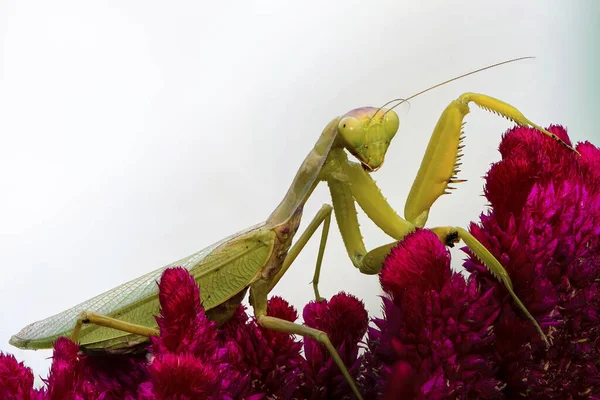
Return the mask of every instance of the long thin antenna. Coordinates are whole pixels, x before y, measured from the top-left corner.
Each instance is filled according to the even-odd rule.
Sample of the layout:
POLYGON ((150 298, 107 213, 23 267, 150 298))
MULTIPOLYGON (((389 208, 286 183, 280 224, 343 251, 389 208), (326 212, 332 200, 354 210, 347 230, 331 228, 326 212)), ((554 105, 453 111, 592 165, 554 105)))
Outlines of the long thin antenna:
MULTIPOLYGON (((449 83, 468 76, 482 71, 500 66, 506 64, 527 59, 533 59, 536 57, 530 56, 525 57, 521 57, 497 63, 481 68, 472 71, 450 79, 430 87, 415 94, 405 99, 395 99, 388 102, 383 106, 379 108, 375 115, 385 106, 395 101, 399 101, 399 103, 394 106, 386 111, 386 113, 390 111, 400 105, 416 97, 429 91, 449 83)), ((385 114, 381 117, 385 116, 385 114)))

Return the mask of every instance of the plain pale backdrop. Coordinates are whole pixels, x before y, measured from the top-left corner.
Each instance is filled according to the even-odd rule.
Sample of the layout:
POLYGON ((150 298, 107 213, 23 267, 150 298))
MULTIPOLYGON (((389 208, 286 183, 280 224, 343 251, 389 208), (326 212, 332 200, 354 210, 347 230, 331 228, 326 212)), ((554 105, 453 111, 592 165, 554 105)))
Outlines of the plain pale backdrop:
MULTIPOLYGON (((0 65, 0 351, 12 353, 45 378, 51 351, 21 351, 8 345, 8 338, 27 324, 51 315, 135 277, 194 252, 226 236, 265 219, 282 198, 297 169, 321 131, 332 118, 359 106, 377 106, 393 98, 405 97, 435 83, 485 65, 515 57, 533 55, 538 57, 482 73, 432 91, 400 110, 401 127, 389 150, 384 168, 373 176, 391 203, 400 213, 432 130, 445 105, 465 91, 482 92, 508 101, 538 124, 564 123, 574 140, 596 140, 598 79, 597 28, 598 7, 594 3, 537 1, 457 2, 412 0, 397 2, 245 2, 53 1, 4 1, 0 3, 1 60, 0 65)), ((512 124, 473 106, 466 127, 467 136, 462 178, 468 180, 452 195, 441 198, 434 206, 427 226, 466 225, 485 209, 481 179, 492 162, 500 160, 497 148, 502 133, 512 124)), ((334 224, 325 256, 320 294, 329 297, 343 289, 363 299, 372 315, 379 315, 381 293, 377 277, 361 275, 349 261, 334 224)), ((311 281, 318 241, 313 239, 274 292, 300 308, 312 298, 311 281)), ((390 241, 361 213, 363 233, 369 248, 390 241)), ((318 188, 306 206, 303 227, 329 196, 325 185, 318 188)), ((459 269, 465 254, 453 249, 453 264, 459 269)))

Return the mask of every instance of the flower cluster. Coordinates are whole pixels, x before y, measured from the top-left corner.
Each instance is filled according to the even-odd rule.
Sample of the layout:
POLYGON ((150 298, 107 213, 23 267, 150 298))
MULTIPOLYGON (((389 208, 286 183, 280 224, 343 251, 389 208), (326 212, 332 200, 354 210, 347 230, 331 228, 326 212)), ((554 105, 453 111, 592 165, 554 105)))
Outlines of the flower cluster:
MULTIPOLYGON (((461 274, 451 272, 449 253, 435 234, 427 230, 417 230, 394 248, 386 260, 380 276, 382 286, 389 297, 384 298, 384 319, 375 319, 376 327, 369 330, 370 366, 365 369, 367 377, 363 378, 372 385, 371 398, 421 398, 436 399, 459 398, 498 398, 504 386, 496 377, 497 356, 494 350, 495 335, 490 327, 497 318, 500 310, 498 302, 493 295, 494 287, 484 291, 480 290, 478 282, 472 278, 465 280, 461 274)), ((366 393, 370 388, 364 387, 366 393)))
MULTIPOLYGON (((184 268, 170 268, 163 273, 159 286, 160 316, 156 318, 160 331, 160 337, 153 337, 147 354, 122 356, 96 355, 84 355, 76 344, 65 338, 59 338, 55 345, 52 367, 44 389, 33 390, 33 376, 30 369, 17 362, 13 356, 0 354, 0 398, 32 399, 86 399, 95 400, 118 399, 157 400, 174 399, 307 399, 352 398, 350 388, 325 348, 311 340, 301 342, 292 335, 262 328, 248 316, 244 306, 240 305, 231 319, 220 327, 208 319, 200 303, 199 288, 189 273, 184 268), (301 352, 304 343, 306 357, 302 357, 301 352)), ((329 301, 312 302, 304 308, 304 319, 309 326, 326 332, 346 363, 354 366, 353 371, 356 376, 358 365, 358 343, 367 330, 368 316, 361 301, 341 292, 329 301)), ((267 312, 269 316, 293 322, 299 318, 295 309, 278 296, 269 300, 267 312)))
MULTIPOLYGON (((516 293, 539 322, 551 341, 551 348, 546 348, 533 328, 511 304, 503 287, 490 277, 479 261, 472 256, 464 265, 481 283, 483 288, 494 288, 503 306, 501 317, 495 327, 497 338, 496 349, 502 356, 498 373, 507 384, 506 396, 549 399, 587 398, 600 393, 600 150, 587 142, 578 144, 579 155, 566 151, 549 140, 541 141, 529 128, 515 128, 507 134, 500 147, 503 160, 492 166, 486 178, 485 192, 493 211, 481 216, 481 225, 471 224, 472 234, 484 244, 505 267, 512 279, 516 293)), ((570 144, 565 128, 551 125, 549 131, 570 144)))
MULTIPOLYGON (((480 398, 585 399, 600 396, 600 150, 586 142, 577 146, 580 156, 563 148, 550 139, 543 138, 533 129, 518 127, 507 132, 500 147, 503 159, 492 166, 486 177, 485 193, 493 208, 480 216, 480 224, 471 224, 470 231, 506 268, 513 282, 514 290, 542 327, 552 345, 548 349, 534 327, 513 303, 506 289, 467 248, 466 269, 472 274, 466 279, 450 271, 449 256, 434 234, 425 230, 418 230, 394 248, 386 260, 380 278, 384 292, 384 319, 375 319, 375 327, 369 330, 369 348, 360 382, 373 398, 415 398, 419 399, 480 398)), ((568 143, 569 139, 563 127, 553 126, 548 130, 568 143)))
MULTIPOLYGON (((600 399, 600 150, 587 142, 576 145, 580 155, 568 151, 532 129, 517 127, 506 133, 500 147, 502 160, 492 166, 486 177, 485 193, 492 208, 469 227, 471 232, 508 270, 515 292, 540 325, 551 343, 548 348, 530 321, 521 312, 507 292, 468 248, 463 248, 469 256, 464 265, 470 276, 451 271, 449 253, 433 232, 418 228, 390 251, 379 277, 383 291, 383 317, 374 319, 371 328, 362 301, 343 292, 327 300, 309 303, 303 310, 304 325, 325 332, 367 399, 502 399, 521 398, 544 399, 600 399), (360 343, 367 332, 366 351, 360 355, 360 343)), ((220 327, 208 318, 200 303, 199 289, 185 268, 166 269, 160 281, 159 337, 153 337, 147 352, 125 356, 87 355, 65 337, 56 342, 51 370, 44 389, 33 389, 33 374, 12 356, 0 353, 0 398, 33 399, 135 399, 139 400, 178 399, 354 399, 348 384, 325 347, 314 340, 265 329, 240 305, 232 317, 220 327)), ((268 301, 267 315, 295 323, 299 313, 283 299, 275 296, 268 301)), ((552 126, 548 130, 570 144, 563 127, 552 126)))

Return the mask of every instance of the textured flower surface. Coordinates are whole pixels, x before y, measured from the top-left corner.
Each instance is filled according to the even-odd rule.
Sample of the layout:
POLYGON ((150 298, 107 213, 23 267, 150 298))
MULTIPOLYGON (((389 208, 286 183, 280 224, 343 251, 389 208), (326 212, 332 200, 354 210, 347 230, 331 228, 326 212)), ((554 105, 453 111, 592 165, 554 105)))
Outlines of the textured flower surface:
POLYGON ((500 312, 500 306, 492 294, 493 289, 482 291, 474 279, 465 280, 462 275, 451 272, 449 254, 436 235, 429 230, 418 230, 408 236, 393 249, 384 264, 380 277, 382 286, 388 296, 384 298, 384 318, 375 320, 376 327, 369 330, 369 344, 372 354, 365 357, 367 364, 364 369, 366 376, 361 378, 365 391, 375 398, 383 395, 384 399, 411 398, 444 399, 449 398, 501 398, 503 385, 495 376, 494 334, 490 327, 500 312))
MULTIPOLYGON (((340 355, 341 359, 348 368, 352 376, 357 376, 360 363, 358 359, 359 342, 364 336, 368 326, 368 316, 363 303, 355 297, 342 292, 334 296, 328 301, 311 302, 305 306, 303 313, 305 324, 311 327, 327 333, 329 339, 340 355)), ((311 388, 310 399, 337 399, 352 398, 350 387, 324 346, 307 337, 304 341, 304 349, 307 362, 310 366, 311 388)))
MULTIPOLYGON (((503 287, 496 282, 473 256, 464 264, 486 288, 496 288, 496 294, 503 304, 503 311, 495 329, 497 337, 496 349, 502 357, 499 374, 507 383, 506 394, 513 397, 570 399, 600 395, 600 238, 600 150, 587 142, 576 145, 581 157, 555 145, 549 140, 540 141, 533 129, 515 128, 507 133, 500 147, 503 159, 492 166, 486 178, 485 191, 493 209, 481 217, 480 225, 472 224, 471 231, 500 261, 510 274, 517 294, 536 318, 553 344, 547 350, 533 328, 511 304, 503 287)), ((551 126, 550 131, 570 143, 567 133, 561 126, 551 126)))
POLYGON ((46 398, 44 390, 35 390, 32 388, 34 380, 32 371, 16 360, 14 356, 0 353, 0 399, 11 399, 11 398, 27 400, 34 400, 46 398))

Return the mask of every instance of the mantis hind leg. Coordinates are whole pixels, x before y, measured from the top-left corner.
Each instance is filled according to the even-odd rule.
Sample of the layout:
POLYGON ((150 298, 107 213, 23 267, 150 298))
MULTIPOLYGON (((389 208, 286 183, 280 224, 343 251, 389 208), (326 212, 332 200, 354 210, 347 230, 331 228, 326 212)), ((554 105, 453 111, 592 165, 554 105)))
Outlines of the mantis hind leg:
POLYGON ((153 328, 142 325, 134 324, 111 317, 91 312, 82 311, 79 315, 74 329, 71 336, 71 340, 76 343, 78 342, 79 336, 81 329, 84 324, 91 324, 103 327, 110 328, 131 334, 135 334, 146 337, 159 335, 158 329, 153 328))
POLYGON ((313 277, 312 283, 316 301, 319 301, 323 299, 320 295, 318 288, 318 283, 319 285, 321 267, 325 248, 329 232, 330 225, 331 221, 331 208, 330 206, 328 213, 323 221, 323 226, 317 259, 315 270, 313 277))
POLYGON ((532 323, 547 346, 551 345, 539 324, 519 298, 514 291, 511 279, 506 270, 487 248, 472 235, 467 231, 459 227, 439 227, 431 230, 438 235, 443 244, 451 246, 462 239, 467 246, 477 258, 483 263, 493 276, 505 286, 511 297, 517 306, 522 312, 532 323))
POLYGON ((341 358, 325 332, 285 320, 264 315, 262 315, 257 317, 258 324, 266 328, 287 333, 296 334, 316 340, 325 346, 330 353, 334 361, 339 368, 349 384, 353 392, 358 399, 363 399, 352 376, 344 364, 341 358))
POLYGON ((323 227, 318 255, 312 283, 317 302, 322 299, 319 293, 318 287, 322 261, 329 231, 332 211, 332 205, 324 204, 290 250, 289 250, 280 270, 274 278, 270 280, 269 292, 273 289, 294 261, 321 224, 323 224, 323 227))
POLYGON ((483 94, 465 93, 449 104, 440 117, 434 129, 417 175, 410 191, 404 210, 405 218, 419 227, 423 227, 427 220, 429 211, 434 202, 443 194, 449 194, 453 188, 450 184, 464 182, 455 176, 459 172, 463 135, 463 119, 470 112, 468 104, 472 102, 485 110, 501 115, 521 126, 531 126, 576 153, 577 151, 555 135, 530 121, 516 108, 502 101, 483 94))
POLYGON ((265 328, 280 332, 295 334, 310 338, 323 344, 327 349, 338 367, 347 381, 357 399, 362 400, 362 397, 352 376, 335 348, 330 341, 326 332, 285 320, 267 315, 267 297, 269 290, 269 282, 260 279, 251 286, 250 297, 250 303, 253 307, 256 319, 259 325, 265 328))

